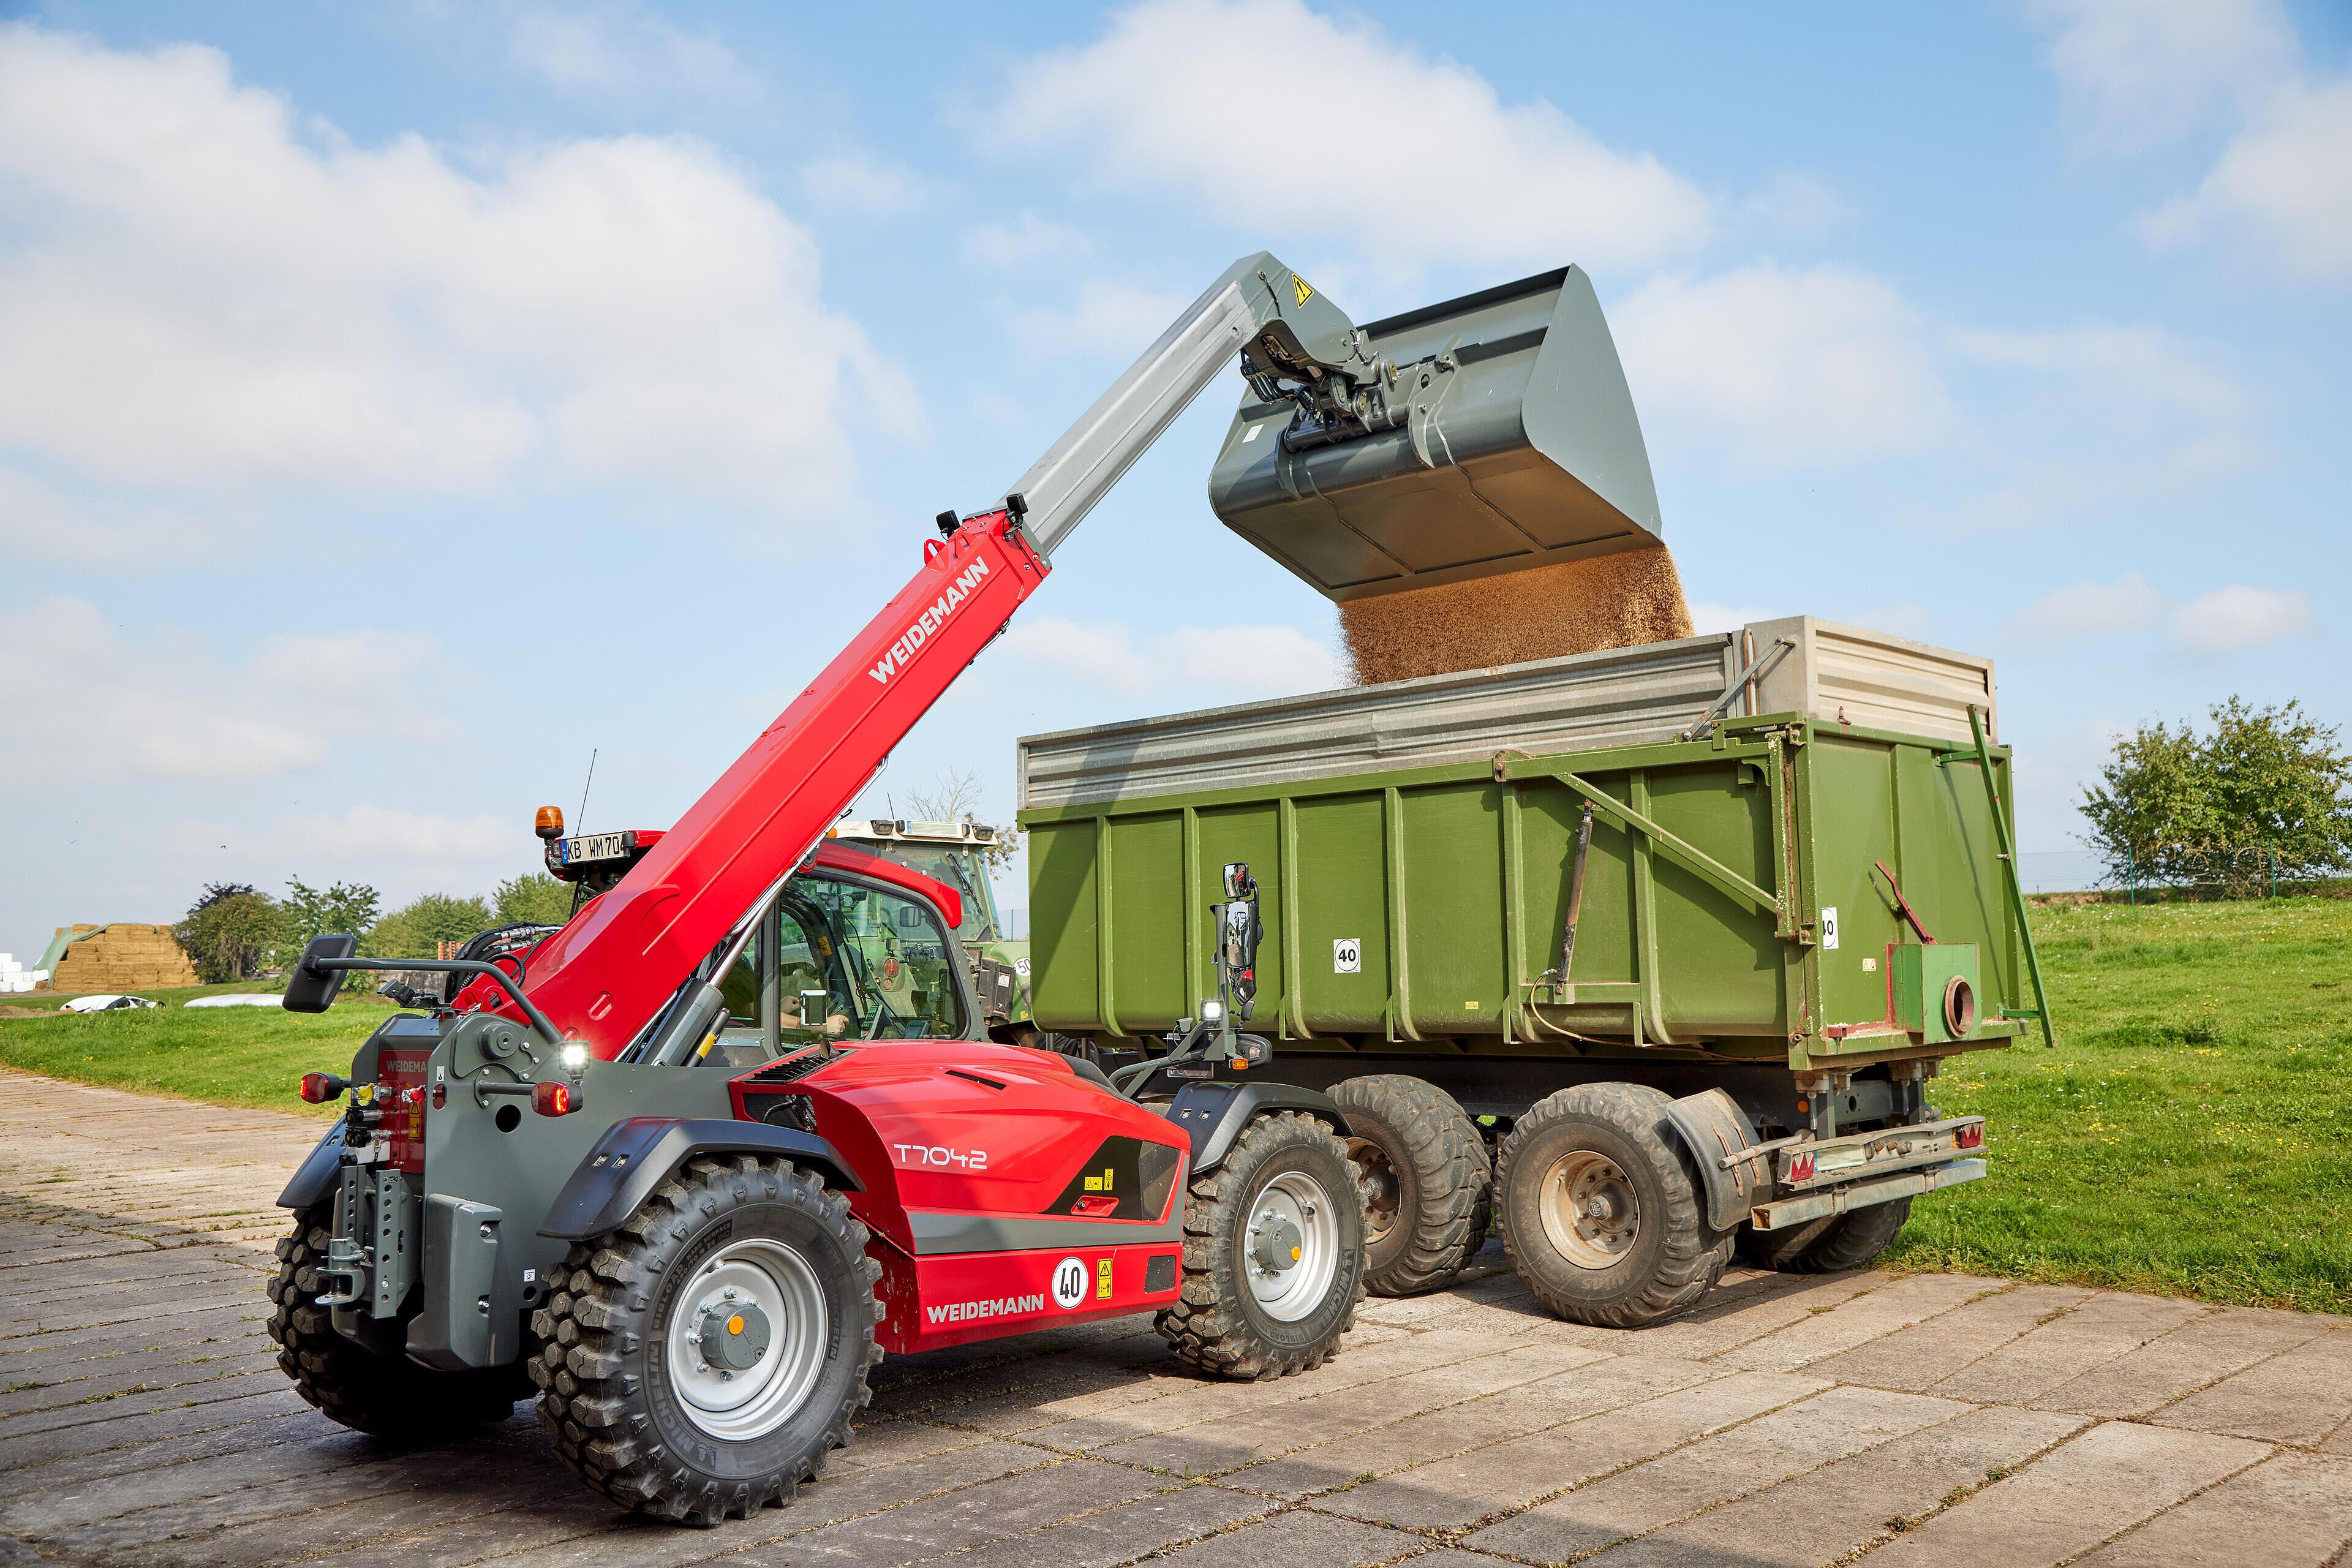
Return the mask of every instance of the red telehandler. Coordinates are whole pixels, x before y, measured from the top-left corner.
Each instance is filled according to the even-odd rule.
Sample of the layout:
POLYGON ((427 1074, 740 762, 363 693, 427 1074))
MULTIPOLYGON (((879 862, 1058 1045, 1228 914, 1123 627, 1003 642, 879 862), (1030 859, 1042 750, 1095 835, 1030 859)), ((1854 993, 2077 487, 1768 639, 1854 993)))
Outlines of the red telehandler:
POLYGON ((1232 267, 990 510, 942 516, 914 577, 667 831, 563 838, 560 813, 541 813, 551 863, 590 894, 558 931, 436 963, 360 958, 349 935, 311 942, 287 989, 288 1009, 323 1011, 351 970, 437 971, 442 990, 381 1025, 345 1076, 309 1074, 303 1097, 346 1110, 278 1199, 296 1216, 271 1292, 280 1363, 307 1400, 358 1430, 425 1438, 505 1416, 534 1384, 559 1452, 592 1487, 650 1515, 704 1525, 787 1500, 848 1436, 882 1351, 908 1352, 1150 1310, 1180 1357, 1211 1373, 1265 1378, 1313 1367, 1336 1351, 1362 1290, 1363 1213, 1340 1111, 1326 1095, 1251 1077, 1268 1043, 1238 1028, 1249 1016, 1258 924, 1248 867, 1230 866, 1215 932, 1216 987, 1156 1055, 1108 1077, 1088 1060, 985 1041, 953 889, 823 836, 922 715, 1045 579, 1055 547, 1189 401, 1235 358, 1254 388, 1319 429, 1391 427, 1395 376, 1341 313, 1267 254, 1232 267))

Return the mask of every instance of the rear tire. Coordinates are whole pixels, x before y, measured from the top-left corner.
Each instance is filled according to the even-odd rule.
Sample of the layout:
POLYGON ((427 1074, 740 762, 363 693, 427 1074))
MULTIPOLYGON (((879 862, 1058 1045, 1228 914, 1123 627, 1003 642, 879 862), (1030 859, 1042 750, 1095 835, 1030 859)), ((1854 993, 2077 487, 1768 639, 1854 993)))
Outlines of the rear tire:
POLYGON ((1744 1229, 1739 1236, 1738 1256, 1752 1266, 1791 1273, 1820 1274, 1866 1268, 1891 1246, 1907 1220, 1913 1200, 1906 1197, 1768 1233, 1744 1229))
POLYGON ((851 1415, 870 1401, 867 1371, 882 1358, 874 1333, 884 1310, 874 1291, 880 1267, 864 1253, 869 1233, 818 1176, 778 1159, 737 1155, 695 1158, 670 1175, 617 1230, 571 1249, 561 1283, 532 1321, 542 1347, 529 1367, 542 1394, 539 1411, 561 1457, 590 1485, 624 1506, 661 1519, 707 1527, 793 1500, 800 1483, 820 1472, 828 1451, 848 1443, 851 1415))
POLYGON ((1261 1117, 1244 1129, 1218 1169, 1190 1183, 1185 1202, 1182 1284, 1179 1301, 1158 1314, 1155 1326, 1180 1359, 1205 1372, 1234 1379, 1262 1380, 1311 1370, 1337 1353, 1363 1293, 1363 1210, 1354 1166, 1339 1139, 1319 1120, 1293 1110, 1261 1117))
POLYGON ((1664 1118, 1669 1097, 1647 1085, 1594 1082, 1557 1091, 1519 1119, 1503 1147, 1496 1189, 1505 1245, 1523 1281, 1549 1310, 1571 1321, 1629 1329, 1664 1321, 1693 1307, 1718 1278, 1731 1253, 1733 1237, 1709 1228, 1698 1175, 1664 1118))
POLYGON ((1350 1125, 1348 1150, 1362 1175, 1367 1198, 1366 1287, 1372 1295, 1399 1298, 1440 1289, 1451 1282, 1482 1246, 1491 1220, 1493 1175, 1489 1157, 1477 1126, 1452 1096, 1420 1079, 1384 1073, 1344 1080, 1330 1090, 1350 1125))
POLYGON ((472 1371, 428 1369, 398 1355, 376 1354, 334 1331, 330 1309, 315 1304, 325 1285, 318 1276, 332 1234, 332 1206, 322 1205, 297 1212, 292 1231, 275 1245, 279 1267, 267 1290, 274 1306, 266 1331, 278 1348, 277 1360, 302 1398, 341 1425, 362 1432, 405 1441, 444 1440, 510 1417, 515 1403, 530 1393, 528 1383, 516 1365, 472 1371))

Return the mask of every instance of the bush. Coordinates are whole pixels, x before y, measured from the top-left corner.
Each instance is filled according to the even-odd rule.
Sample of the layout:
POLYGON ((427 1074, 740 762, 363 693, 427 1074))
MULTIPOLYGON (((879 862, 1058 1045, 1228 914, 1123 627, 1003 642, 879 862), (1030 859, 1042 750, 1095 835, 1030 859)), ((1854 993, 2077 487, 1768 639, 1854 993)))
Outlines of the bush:
POLYGON ((2087 789, 2080 808, 2092 826, 2090 845, 2106 863, 2110 879, 2118 883, 2221 881, 2232 893, 2252 892, 2266 877, 2310 878, 2352 865, 2352 756, 2336 747, 2337 730, 2313 722, 2294 701, 2258 710, 2234 697, 2210 710, 2212 734, 2201 737, 2189 723, 2176 729, 2160 721, 2118 740, 2098 785, 2087 789))
POLYGON ((251 978, 283 941, 283 913, 272 900, 247 884, 218 883, 205 885, 202 896, 174 929, 174 935, 205 984, 217 984, 251 978))
POLYGON ((437 956, 438 943, 467 940, 493 923, 490 910, 483 899, 428 893, 377 922, 369 937, 369 955, 390 958, 431 959, 437 956))
POLYGON ((562 924, 568 921, 572 912, 572 889, 544 872, 529 872, 499 883, 492 899, 496 924, 503 925, 521 922, 562 924))
POLYGON ((378 915, 381 896, 371 885, 347 885, 337 881, 325 890, 310 888, 298 878, 289 879, 289 893, 282 905, 285 942, 291 951, 287 956, 289 963, 316 936, 345 932, 364 942, 378 915))

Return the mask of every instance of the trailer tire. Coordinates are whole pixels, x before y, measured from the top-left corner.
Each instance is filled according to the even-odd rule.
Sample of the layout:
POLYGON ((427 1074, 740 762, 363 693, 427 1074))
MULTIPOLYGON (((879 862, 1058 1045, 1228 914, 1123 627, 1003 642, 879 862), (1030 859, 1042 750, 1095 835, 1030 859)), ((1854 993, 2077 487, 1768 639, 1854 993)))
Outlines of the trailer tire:
POLYGON ((1337 1353, 1363 1293, 1363 1205, 1355 1165, 1329 1125, 1309 1114, 1285 1110, 1259 1117, 1244 1129, 1219 1166, 1190 1182, 1185 1197, 1182 1275, 1179 1301, 1158 1313, 1154 1325, 1180 1359, 1206 1373, 1239 1380, 1264 1380, 1311 1370, 1337 1353), (1296 1232, 1300 1248, 1281 1263, 1279 1239, 1296 1232))
POLYGON ((1439 1289, 1451 1283, 1483 1245, 1492 1216, 1492 1166, 1477 1126, 1452 1096, 1423 1079, 1395 1073, 1349 1079, 1332 1087, 1331 1095, 1349 1119, 1348 1150, 1360 1169, 1367 1196, 1365 1287, 1371 1295, 1400 1298, 1439 1289))
POLYGON ((1873 1262, 1891 1246, 1910 1215, 1912 1198, 1905 1197, 1884 1204, 1869 1205, 1780 1231, 1742 1230, 1738 1252, 1742 1260, 1760 1268, 1800 1274, 1819 1274, 1857 1269, 1873 1262))
POLYGON ((1601 1326, 1632 1328, 1664 1321, 1694 1306, 1719 1277, 1731 1254, 1734 1237, 1707 1226, 1703 1188, 1680 1141, 1664 1120, 1669 1097, 1646 1085, 1602 1081, 1554 1092, 1519 1119, 1502 1148, 1496 1190, 1505 1247, 1521 1278, 1540 1302, 1562 1319, 1601 1326))
POLYGON ((852 1415, 870 1401, 867 1371, 882 1358, 874 1333, 884 1310, 875 1292, 880 1266, 865 1254, 869 1233, 818 1174, 775 1157, 733 1154, 694 1157, 667 1177, 616 1230, 572 1247, 549 1300, 532 1318, 540 1350, 527 1365, 541 1394, 539 1414, 561 1457, 590 1485, 625 1507, 663 1520, 705 1527, 793 1500, 801 1483, 820 1472, 831 1449, 847 1445, 852 1415), (740 1391, 704 1349, 715 1321, 761 1347, 740 1391))
POLYGON ((279 1266, 267 1289, 273 1307, 266 1330, 277 1348, 277 1360, 300 1396, 331 1418, 356 1431, 406 1441, 439 1440, 510 1417, 514 1405, 531 1391, 516 1365, 471 1371, 425 1369, 402 1356, 375 1353, 334 1331, 330 1309, 315 1304, 323 1286, 318 1273, 331 1238, 331 1207, 322 1205, 296 1212, 292 1231, 275 1245, 279 1266))

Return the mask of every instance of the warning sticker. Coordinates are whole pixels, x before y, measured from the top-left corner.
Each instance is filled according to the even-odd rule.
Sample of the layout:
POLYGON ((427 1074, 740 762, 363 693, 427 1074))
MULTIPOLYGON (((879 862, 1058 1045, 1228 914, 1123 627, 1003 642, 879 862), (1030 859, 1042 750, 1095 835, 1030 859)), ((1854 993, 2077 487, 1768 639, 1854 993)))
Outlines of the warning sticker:
POLYGON ((1098 1260, 1097 1267, 1097 1283, 1096 1295, 1098 1300, 1110 1300, 1113 1293, 1113 1258, 1104 1258, 1098 1260))
POLYGON ((1303 306, 1313 295, 1313 289, 1295 272, 1291 278, 1297 305, 1303 306))

